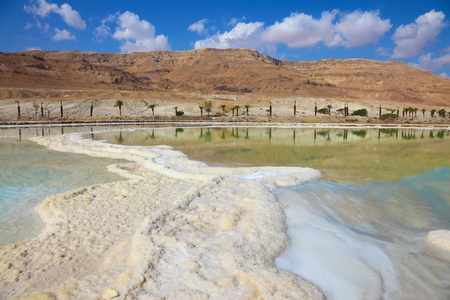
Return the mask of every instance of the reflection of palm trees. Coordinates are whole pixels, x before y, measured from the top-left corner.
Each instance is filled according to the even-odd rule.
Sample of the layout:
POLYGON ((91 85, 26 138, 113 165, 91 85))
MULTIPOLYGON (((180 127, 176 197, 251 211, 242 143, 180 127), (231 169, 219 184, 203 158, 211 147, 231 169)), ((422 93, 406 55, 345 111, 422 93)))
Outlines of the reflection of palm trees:
POLYGON ((296 130, 294 128, 293 133, 293 145, 295 145, 296 134, 296 130))
POLYGON ((225 133, 227 130, 228 129, 224 128, 222 130, 222 137, 220 138, 225 139, 225 133))
POLYGON ((272 132, 272 128, 268 128, 267 132, 266 133, 268 134, 269 138, 269 144, 271 144, 272 132))
POLYGON ((317 132, 317 134, 323 137, 327 136, 328 134, 329 136, 329 131, 321 131, 317 132))
POLYGON ((205 132, 205 143, 211 143, 212 141, 212 135, 208 127, 206 134, 205 132))
POLYGON ((361 130, 357 131, 352 131, 352 134, 362 138, 365 138, 367 134, 367 131, 365 130, 361 130))
POLYGON ((239 130, 238 128, 234 129, 236 128, 232 128, 232 131, 231 136, 237 138, 238 140, 239 136, 239 130))
POLYGON ((245 139, 249 139, 249 130, 250 129, 246 128, 246 132, 245 139))
POLYGON ((184 131, 184 129, 182 128, 176 128, 175 131, 175 137, 179 136, 178 135, 178 133, 183 133, 184 131))
POLYGON ((147 134, 147 135, 144 140, 144 141, 148 141, 146 140, 150 139, 152 140, 156 138, 155 136, 154 129, 153 129, 151 134, 147 134))
POLYGON ((115 138, 117 142, 117 143, 122 144, 124 142, 124 138, 122 136, 122 131, 120 131, 119 134, 120 135, 115 137, 115 138))

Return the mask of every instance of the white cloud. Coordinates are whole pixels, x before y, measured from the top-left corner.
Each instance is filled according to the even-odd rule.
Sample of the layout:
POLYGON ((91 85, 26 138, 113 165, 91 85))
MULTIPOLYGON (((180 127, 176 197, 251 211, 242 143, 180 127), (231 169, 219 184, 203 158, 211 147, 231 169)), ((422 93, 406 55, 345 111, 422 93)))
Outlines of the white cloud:
POLYGON ((243 48, 241 47, 258 48, 261 44, 261 40, 260 35, 263 29, 264 23, 260 22, 256 22, 252 23, 238 23, 231 31, 227 31, 223 33, 218 33, 206 39, 202 40, 196 41, 194 46, 196 49, 201 48, 217 48, 221 49, 232 48, 243 48))
POLYGON ((27 30, 33 27, 34 25, 30 23, 27 23, 24 27, 24 28, 22 29, 27 30))
POLYGON ((423 55, 418 58, 418 64, 416 63, 408 63, 412 66, 423 70, 434 71, 441 69, 444 65, 450 65, 450 53, 448 53, 444 55, 437 58, 432 58, 432 53, 428 53, 424 55, 423 55))
POLYGON ((236 24, 245 20, 246 20, 246 17, 244 16, 240 18, 233 18, 229 21, 227 25, 231 26, 235 26, 236 24))
POLYGON ((64 30, 60 30, 57 28, 55 28, 55 33, 53 37, 51 38, 55 41, 68 40, 75 40, 75 36, 70 33, 70 32, 65 29, 64 30))
POLYGON ((196 32, 199 34, 201 34, 205 32, 206 31, 205 26, 206 21, 207 23, 207 19, 202 19, 195 23, 191 24, 188 28, 189 31, 196 32))
POLYGON ((101 21, 101 25, 95 28, 95 30, 93 33, 94 37, 93 40, 98 43, 102 42, 104 38, 106 38, 111 35, 111 31, 110 33, 111 28, 107 25, 107 23, 111 23, 115 21, 119 13, 115 13, 117 14, 110 14, 105 18, 101 21))
POLYGON ((46 17, 49 13, 54 12, 59 9, 58 5, 54 4, 47 3, 45 0, 35 0, 29 2, 31 3, 35 2, 37 4, 35 5, 31 4, 29 5, 24 5, 24 10, 29 13, 31 13, 35 15, 39 15, 41 17, 46 17))
POLYGON ((85 21, 81 17, 77 11, 72 9, 72 8, 69 4, 65 3, 60 6, 56 4, 46 2, 46 0, 30 0, 30 5, 24 5, 24 10, 27 12, 32 14, 36 16, 45 17, 49 15, 50 13, 54 13, 59 14, 68 25, 78 29, 85 29, 86 25, 85 21))
POLYGON ((291 48, 311 47, 320 42, 331 43, 334 39, 333 25, 332 23, 337 13, 337 11, 330 12, 323 12, 320 19, 314 19, 311 15, 307 15, 302 13, 293 13, 288 17, 284 18, 282 22, 277 22, 273 25, 268 27, 263 34, 264 41, 271 43, 282 43, 291 48))
POLYGON ((340 21, 335 26, 336 33, 342 37, 342 45, 349 47, 360 47, 371 43, 375 44, 392 26, 389 19, 383 20, 379 17, 379 11, 367 12, 362 12, 357 10, 352 13, 344 15, 340 21))
POLYGON ((166 36, 162 35, 155 36, 155 27, 146 20, 140 20, 138 15, 128 11, 118 16, 118 26, 112 36, 115 39, 124 42, 120 48, 122 52, 141 52, 159 50, 170 50, 170 45, 166 36))
POLYGON ((379 47, 377 48, 376 49, 376 54, 382 56, 390 56, 389 49, 383 47, 379 47))
POLYGON ((392 38, 392 39, 397 45, 391 58, 403 58, 415 56, 422 54, 427 46, 435 40, 445 26, 445 14, 441 12, 437 12, 434 10, 431 11, 420 16, 416 19, 414 23, 399 26, 396 30, 392 38))
POLYGON ((444 72, 439 75, 440 76, 444 78, 450 78, 450 76, 446 73, 444 72))
POLYGON ((236 24, 232 30, 222 33, 219 32, 212 36, 206 39, 197 41, 194 48, 210 47, 219 48, 242 47, 247 47, 257 49, 276 49, 276 44, 284 44, 290 48, 313 47, 322 42, 327 47, 345 46, 346 47, 359 47, 371 43, 375 44, 391 27, 389 19, 381 20, 379 11, 367 12, 355 11, 348 14, 339 14, 339 10, 334 10, 330 12, 324 11, 318 19, 303 13, 293 13, 281 21, 265 28, 262 22, 245 23, 241 22, 236 24), (341 19, 337 22, 335 22, 338 15, 341 19))
POLYGON ((41 50, 43 50, 39 47, 30 47, 26 48, 26 51, 41 50))
POLYGON ((73 10, 71 6, 70 5, 65 3, 61 5, 61 8, 56 12, 61 15, 64 21, 70 26, 74 27, 78 29, 85 29, 86 25, 85 21, 83 20, 77 11, 73 10))

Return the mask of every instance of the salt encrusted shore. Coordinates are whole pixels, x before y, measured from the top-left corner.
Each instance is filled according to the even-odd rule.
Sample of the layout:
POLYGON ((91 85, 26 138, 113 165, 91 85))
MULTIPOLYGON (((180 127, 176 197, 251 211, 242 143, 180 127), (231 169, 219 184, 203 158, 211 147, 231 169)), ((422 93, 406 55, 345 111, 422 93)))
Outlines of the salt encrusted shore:
POLYGON ((148 147, 130 147, 83 139, 81 134, 63 135, 31 138, 53 150, 87 154, 93 156, 126 159, 129 163, 109 166, 110 170, 128 179, 122 181, 90 186, 49 197, 35 209, 46 223, 46 229, 38 236, 28 241, 0 247, 0 289, 2 298, 27 296, 45 299, 152 299, 156 298, 197 299, 212 297, 229 299, 262 298, 323 299, 323 295, 315 286, 290 273, 276 268, 274 261, 288 245, 283 208, 271 192, 279 185, 291 185, 319 177, 321 172, 306 168, 268 167, 237 169, 211 167, 203 163, 190 160, 184 154, 166 146, 148 147))
POLYGON ((435 231, 430 231, 427 235, 427 240, 432 243, 432 244, 445 250, 450 251, 450 230, 433 230, 435 231))

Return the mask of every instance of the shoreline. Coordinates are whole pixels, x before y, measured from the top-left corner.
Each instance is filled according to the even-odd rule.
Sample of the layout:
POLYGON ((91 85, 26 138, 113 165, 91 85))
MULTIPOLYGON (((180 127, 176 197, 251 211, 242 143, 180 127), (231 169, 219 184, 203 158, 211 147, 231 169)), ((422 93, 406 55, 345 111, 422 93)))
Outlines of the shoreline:
POLYGON ((15 128, 57 127, 95 126, 116 125, 137 125, 160 126, 180 125, 199 126, 232 127, 251 127, 255 126, 272 127, 327 128, 422 128, 426 128, 430 127, 437 128, 450 128, 450 121, 436 122, 377 122, 361 122, 355 121, 345 122, 349 119, 341 118, 339 119, 310 122, 310 121, 303 122, 299 120, 283 119, 267 121, 260 120, 260 118, 252 120, 247 119, 243 120, 230 120, 212 119, 208 120, 191 118, 185 119, 174 118, 157 120, 153 119, 123 119, 118 118, 109 120, 101 119, 71 120, 48 120, 8 121, 0 121, 0 129, 15 128))
POLYGON ((315 286, 288 272, 276 268, 274 261, 286 247, 288 241, 282 208, 271 192, 278 185, 291 185, 320 176, 318 171, 306 168, 260 167, 234 169, 214 167, 190 159, 182 153, 165 146, 147 147, 134 147, 114 145, 83 139, 82 134, 31 138, 52 150, 87 154, 93 156, 127 159, 130 163, 110 166, 109 170, 128 178, 123 181, 86 187, 49 197, 35 208, 46 223, 46 228, 38 237, 16 244, 0 247, 0 273, 7 298, 22 295, 59 297, 100 298, 111 290, 126 298, 144 294, 160 297, 194 297, 211 294, 235 298, 251 295, 265 297, 298 297, 308 299, 322 299, 323 295, 315 286))

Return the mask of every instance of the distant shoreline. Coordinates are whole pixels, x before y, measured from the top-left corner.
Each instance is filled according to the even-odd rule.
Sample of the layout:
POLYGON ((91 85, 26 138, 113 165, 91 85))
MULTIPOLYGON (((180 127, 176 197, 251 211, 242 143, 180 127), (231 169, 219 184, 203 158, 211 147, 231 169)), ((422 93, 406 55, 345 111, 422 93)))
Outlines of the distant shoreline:
POLYGON ((404 118, 394 121, 387 121, 369 117, 340 117, 318 116, 288 117, 282 116, 269 118, 264 116, 247 116, 243 115, 236 117, 194 117, 196 116, 168 117, 159 116, 151 117, 99 117, 77 118, 31 118, 0 120, 0 128, 11 128, 44 127, 85 126, 118 125, 179 125, 202 126, 278 126, 301 127, 366 127, 370 128, 387 127, 446 127, 450 126, 450 119, 428 119, 422 120, 414 118, 404 118))

